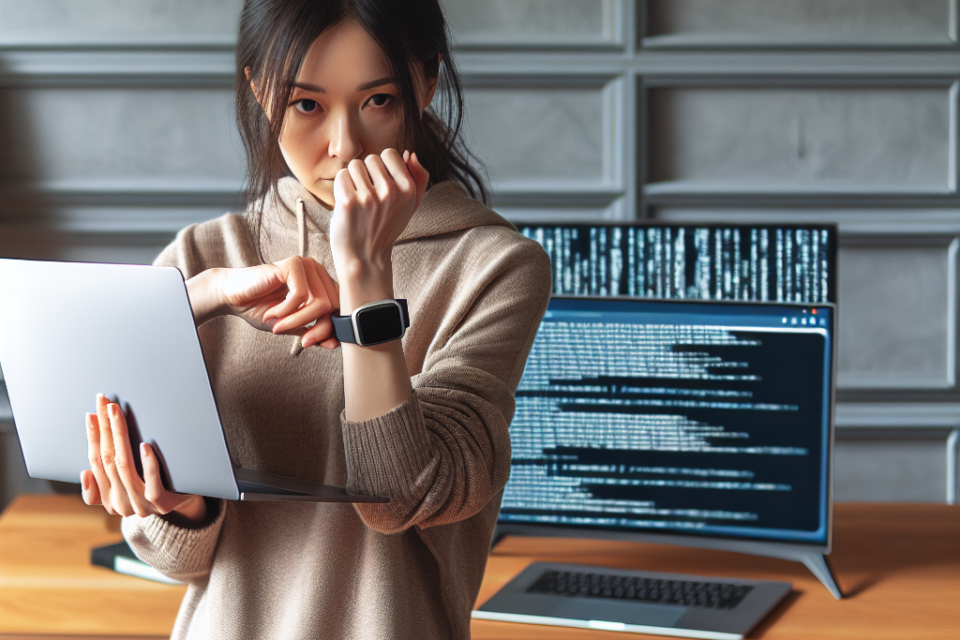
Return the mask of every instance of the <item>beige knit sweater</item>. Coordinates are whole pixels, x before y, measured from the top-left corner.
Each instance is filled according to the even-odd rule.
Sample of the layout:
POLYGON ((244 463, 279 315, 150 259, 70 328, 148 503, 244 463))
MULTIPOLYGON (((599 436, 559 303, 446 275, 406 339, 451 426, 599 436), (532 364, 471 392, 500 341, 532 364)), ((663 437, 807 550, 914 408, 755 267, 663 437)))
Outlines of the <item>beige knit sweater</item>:
MULTIPOLYGON (((159 516, 124 518, 123 533, 138 556, 167 575, 190 583, 173 632, 173 638, 290 639, 469 638, 470 612, 478 592, 510 462, 508 427, 514 411, 514 393, 550 293, 550 264, 539 245, 520 236, 507 221, 469 197, 453 182, 431 187, 394 249, 395 295, 408 299, 412 322, 402 344, 414 391, 408 401, 374 421, 345 422, 341 353, 313 347, 292 356, 291 337, 260 332, 233 316, 210 321, 198 329, 232 457, 240 467, 349 487, 354 491, 389 496, 388 504, 207 502, 212 507, 208 522, 196 529, 181 528, 159 516)), ((300 240, 295 212, 298 195, 306 201, 306 250, 336 278, 327 232, 331 213, 315 203, 293 178, 283 178, 278 188, 282 205, 267 208, 257 237, 254 217, 230 214, 183 230, 155 263, 176 266, 188 278, 208 268, 251 266, 264 261, 275 261, 297 254, 300 240)))

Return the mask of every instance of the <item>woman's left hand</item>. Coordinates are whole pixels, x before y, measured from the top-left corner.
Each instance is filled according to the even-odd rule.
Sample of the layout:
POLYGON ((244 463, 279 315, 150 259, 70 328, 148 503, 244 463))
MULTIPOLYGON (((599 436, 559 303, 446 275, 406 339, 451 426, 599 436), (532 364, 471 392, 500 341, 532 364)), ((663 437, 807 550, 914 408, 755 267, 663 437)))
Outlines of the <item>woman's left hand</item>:
POLYGON ((361 280, 392 273, 391 255, 394 243, 406 227, 420 203, 429 181, 429 174, 419 161, 415 153, 404 152, 402 156, 396 149, 385 149, 380 155, 370 155, 363 161, 355 159, 336 175, 334 186, 335 207, 330 227, 331 246, 339 279, 361 280))

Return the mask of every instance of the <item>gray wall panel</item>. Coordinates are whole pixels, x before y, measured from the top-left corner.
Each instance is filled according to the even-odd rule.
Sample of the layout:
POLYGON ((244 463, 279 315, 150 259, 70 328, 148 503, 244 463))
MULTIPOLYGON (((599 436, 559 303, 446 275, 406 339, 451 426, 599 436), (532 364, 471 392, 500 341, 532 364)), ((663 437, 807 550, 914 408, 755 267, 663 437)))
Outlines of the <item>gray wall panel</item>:
POLYGON ((231 91, 197 89, 26 88, 6 91, 5 100, 11 109, 27 119, 18 123, 12 136, 20 152, 0 154, 0 181, 52 181, 109 183, 116 180, 155 182, 172 179, 190 182, 206 179, 232 179, 239 187, 244 171, 242 144, 236 131, 231 91), (18 160, 24 153, 32 156, 31 164, 23 164, 18 160))
POLYGON ((444 9, 455 35, 457 47, 523 47, 551 46, 568 48, 587 45, 614 45, 617 39, 616 20, 620 3, 616 0, 485 0, 481 2, 474 0, 443 0, 444 9))
POLYGON ((646 45, 692 44, 767 45, 781 46, 785 44, 832 45, 880 44, 884 45, 921 44, 951 44, 951 0, 650 0, 646 45))
POLYGON ((0 45, 13 43, 50 44, 87 41, 101 43, 112 40, 130 43, 145 39, 152 42, 167 40, 178 41, 195 34, 226 41, 235 39, 242 0, 28 0, 0 0, 0 45))
POLYGON ((878 242, 841 247, 838 269, 839 275, 840 322, 838 382, 842 389, 871 388, 948 388, 953 386, 955 377, 956 289, 955 283, 957 239, 921 244, 878 242))
POLYGON ((838 437, 835 450, 835 501, 874 502, 879 501, 944 502, 946 490, 946 473, 945 438, 938 435, 881 434, 875 433, 838 437))
POLYGON ((941 193, 952 187, 951 123, 955 113, 949 88, 810 88, 806 89, 724 88, 654 89, 650 97, 650 181, 683 181, 712 186, 721 191, 766 192, 776 191, 915 192, 941 193))
POLYGON ((465 129, 468 142, 485 164, 495 185, 521 186, 531 183, 542 183, 600 185, 609 173, 610 160, 609 143, 605 139, 605 125, 609 120, 603 87, 548 87, 522 88, 470 87, 466 93, 466 120, 465 129))

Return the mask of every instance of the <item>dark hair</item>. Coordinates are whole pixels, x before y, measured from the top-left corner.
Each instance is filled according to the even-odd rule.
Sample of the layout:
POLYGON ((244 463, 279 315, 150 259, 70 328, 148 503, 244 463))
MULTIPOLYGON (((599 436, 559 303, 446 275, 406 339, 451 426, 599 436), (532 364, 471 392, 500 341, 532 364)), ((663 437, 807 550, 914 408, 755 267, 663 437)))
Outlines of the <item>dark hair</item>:
POLYGON ((477 159, 463 144, 461 137, 463 110, 462 82, 454 65, 450 49, 447 25, 438 0, 246 0, 241 16, 236 54, 236 101, 237 121, 247 154, 246 198, 248 203, 263 202, 281 176, 290 175, 278 144, 284 116, 303 60, 313 41, 325 31, 346 19, 354 19, 377 43, 389 59, 400 93, 403 140, 403 148, 416 152, 422 164, 430 172, 432 184, 451 179, 461 184, 474 198, 487 201, 488 193, 480 174, 470 164, 477 159), (436 109, 428 107, 420 119, 413 75, 410 68, 413 63, 421 64, 425 79, 438 78, 436 109), (270 103, 261 107, 250 85, 252 78, 260 96, 271 96, 270 103))

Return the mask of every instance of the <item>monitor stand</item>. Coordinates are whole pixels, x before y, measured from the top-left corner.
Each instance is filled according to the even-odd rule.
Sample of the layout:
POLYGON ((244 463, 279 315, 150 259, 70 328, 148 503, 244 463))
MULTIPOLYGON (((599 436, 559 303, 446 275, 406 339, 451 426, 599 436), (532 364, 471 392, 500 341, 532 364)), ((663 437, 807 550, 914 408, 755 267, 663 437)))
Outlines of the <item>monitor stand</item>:
POLYGON ((835 572, 829 559, 829 556, 822 553, 814 553, 812 552, 805 555, 801 560, 813 574, 830 592, 837 600, 842 599, 844 595, 837 582, 835 572))
MULTIPOLYGON (((828 555, 820 549, 811 549, 798 545, 764 542, 749 542, 740 540, 702 539, 686 539, 679 541, 674 537, 659 535, 626 536, 592 535, 583 532, 579 532, 570 537, 614 539, 661 544, 688 546, 738 552, 747 554, 779 558, 803 563, 837 600, 844 598, 828 555)), ((491 551, 506 535, 535 535, 555 537, 558 535, 544 531, 524 533, 512 530, 505 530, 498 524, 491 542, 491 551)))

